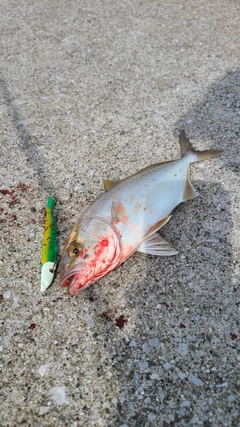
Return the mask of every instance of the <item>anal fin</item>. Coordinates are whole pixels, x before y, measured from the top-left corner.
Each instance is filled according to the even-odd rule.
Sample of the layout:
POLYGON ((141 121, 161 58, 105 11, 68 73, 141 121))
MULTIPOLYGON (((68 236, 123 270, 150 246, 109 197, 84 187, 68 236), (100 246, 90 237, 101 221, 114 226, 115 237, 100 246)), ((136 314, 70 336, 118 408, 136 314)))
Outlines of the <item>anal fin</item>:
POLYGON ((171 215, 159 221, 152 227, 150 229, 145 235, 143 238, 143 240, 147 238, 153 234, 161 228, 170 220, 171 216, 171 215))
POLYGON ((189 168, 187 171, 187 175, 186 179, 185 188, 183 193, 182 200, 183 202, 193 198, 197 197, 199 193, 197 192, 191 183, 189 177, 189 168))
POLYGON ((141 252, 153 255, 162 256, 169 256, 176 255, 178 252, 167 242, 160 236, 156 233, 154 233, 142 241, 138 249, 139 252, 141 252))

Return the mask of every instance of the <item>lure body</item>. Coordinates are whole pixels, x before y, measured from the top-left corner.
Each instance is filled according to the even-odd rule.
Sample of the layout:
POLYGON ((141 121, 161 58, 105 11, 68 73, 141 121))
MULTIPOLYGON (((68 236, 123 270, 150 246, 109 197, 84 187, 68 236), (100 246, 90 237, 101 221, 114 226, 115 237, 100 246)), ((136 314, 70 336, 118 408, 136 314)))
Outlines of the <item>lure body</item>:
POLYGON ((52 197, 48 197, 48 202, 47 202, 45 223, 44 230, 43 242, 42 247, 41 270, 41 292, 45 291, 51 284, 54 277, 55 266, 57 259, 57 229, 53 214, 54 201, 52 197))
POLYGON ((120 181, 104 181, 105 192, 85 211, 66 242, 61 263, 60 274, 60 279, 62 286, 68 287, 68 292, 72 295, 87 287, 118 266, 137 251, 143 252, 154 255, 174 255, 178 252, 156 232, 170 219, 171 212, 180 203, 197 196, 196 192, 189 179, 189 167, 190 163, 219 156, 224 150, 217 150, 195 151, 192 147, 184 132, 181 132, 179 139, 181 148, 181 158, 176 160, 152 165, 127 178, 120 181))

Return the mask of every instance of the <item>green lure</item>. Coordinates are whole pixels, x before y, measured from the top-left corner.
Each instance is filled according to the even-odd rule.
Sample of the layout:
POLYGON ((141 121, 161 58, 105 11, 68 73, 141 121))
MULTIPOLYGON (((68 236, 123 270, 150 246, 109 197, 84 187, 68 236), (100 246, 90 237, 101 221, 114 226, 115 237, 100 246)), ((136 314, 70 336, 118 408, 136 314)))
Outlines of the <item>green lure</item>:
POLYGON ((48 200, 46 210, 46 216, 44 230, 43 242, 42 247, 41 270, 41 292, 45 291, 51 284, 53 280, 54 276, 55 266, 57 259, 57 229, 53 214, 54 203, 54 199, 52 197, 48 197, 48 200))

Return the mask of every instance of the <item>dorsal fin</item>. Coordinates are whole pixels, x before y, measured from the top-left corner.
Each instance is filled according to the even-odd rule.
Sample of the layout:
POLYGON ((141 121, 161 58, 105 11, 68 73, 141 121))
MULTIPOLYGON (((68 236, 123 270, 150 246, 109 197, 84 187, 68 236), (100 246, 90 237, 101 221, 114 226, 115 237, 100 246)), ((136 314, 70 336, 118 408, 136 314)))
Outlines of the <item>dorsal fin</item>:
POLYGON ((115 181, 111 180, 105 179, 103 181, 105 191, 107 192, 109 191, 121 182, 121 180, 113 180, 115 181))
POLYGON ((122 182, 139 174, 150 170, 156 167, 163 166, 161 165, 167 164, 173 162, 172 159, 171 161, 167 161, 146 166, 146 167, 138 171, 133 174, 128 176, 125 178, 118 180, 112 180, 104 179, 103 182, 104 188, 106 192, 110 191, 113 188, 122 182))

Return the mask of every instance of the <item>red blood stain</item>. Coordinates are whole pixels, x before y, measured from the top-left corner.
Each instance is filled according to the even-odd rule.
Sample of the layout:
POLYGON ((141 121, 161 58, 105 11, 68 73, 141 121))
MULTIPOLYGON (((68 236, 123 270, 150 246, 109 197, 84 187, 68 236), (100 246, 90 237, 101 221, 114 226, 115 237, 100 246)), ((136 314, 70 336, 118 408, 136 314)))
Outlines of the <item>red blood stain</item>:
POLYGON ((105 408, 105 411, 108 415, 110 412, 109 408, 105 408))
POLYGON ((5 219, 0 219, 0 223, 4 223, 5 221, 5 219))
POLYGON ((6 190, 8 189, 2 189, 4 190, 0 190, 0 193, 4 195, 10 195, 10 197, 14 197, 14 191, 6 190))
POLYGON ((97 262, 99 258, 103 258, 104 250, 105 252, 105 246, 106 248, 109 244, 108 240, 107 239, 103 239, 100 243, 101 244, 97 243, 94 247, 95 253, 95 259, 97 262))
POLYGON ((186 325, 184 323, 180 323, 180 328, 186 328, 186 325))
POLYGON ((35 222, 34 218, 31 222, 31 224, 36 224, 36 220, 35 222))
POLYGON ((29 238, 25 241, 30 242, 32 240, 29 238))
POLYGON ((230 336, 232 340, 236 340, 238 337, 238 335, 234 333, 230 333, 230 336))
POLYGON ((2 189, 4 190, 0 190, 0 193, 4 195, 9 195, 11 197, 11 201, 5 202, 10 206, 12 206, 18 203, 19 203, 21 202, 17 199, 16 198, 14 194, 14 191, 11 191, 7 189, 2 189))
POLYGON ((167 309, 169 308, 169 304, 165 303, 164 304, 167 309))
POLYGON ((4 211, 3 210, 2 206, 1 208, 0 206, 0 212, 4 211))
POLYGON ((35 329, 37 325, 35 323, 31 323, 29 327, 30 330, 34 330, 35 329))
POLYGON ((127 319, 122 315, 117 319, 116 320, 115 326, 121 329, 122 329, 127 322, 127 319))
POLYGON ((94 301, 94 298, 93 297, 89 297, 89 301, 92 302, 94 301))
POLYGON ((0 304, 2 302, 4 298, 2 294, 0 296, 0 304))
POLYGON ((18 189, 23 192, 27 191, 29 188, 29 186, 21 182, 17 185, 17 187, 18 189))
POLYGON ((37 303, 38 305, 42 304, 42 300, 38 300, 37 303))
POLYGON ((10 206, 12 206, 21 202, 20 201, 19 199, 14 199, 16 198, 12 199, 11 201, 7 202, 6 203, 10 206))

